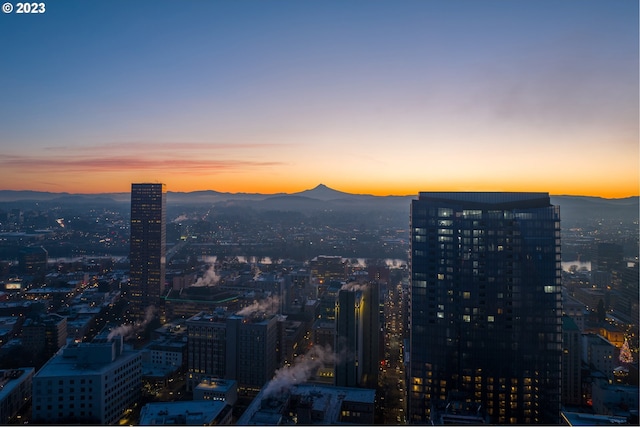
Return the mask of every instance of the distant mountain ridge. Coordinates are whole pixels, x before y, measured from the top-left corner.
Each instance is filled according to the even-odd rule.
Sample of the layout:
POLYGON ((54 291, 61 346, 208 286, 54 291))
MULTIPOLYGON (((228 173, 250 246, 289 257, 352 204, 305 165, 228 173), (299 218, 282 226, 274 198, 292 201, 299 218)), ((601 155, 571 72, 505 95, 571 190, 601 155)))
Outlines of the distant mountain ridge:
MULTIPOLYGON (((306 212, 320 210, 351 211, 391 211, 403 215, 408 215, 411 201, 419 195, 380 196, 347 193, 333 189, 321 183, 314 188, 295 193, 262 194, 258 193, 228 193, 211 190, 188 192, 167 192, 167 203, 173 205, 209 205, 245 207, 263 210, 298 211, 306 212)), ((630 218, 637 218, 639 209, 639 196, 616 199, 607 199, 599 197, 559 195, 550 197, 552 204, 560 206, 562 219, 571 219, 579 216, 618 215, 630 218)), ((102 205, 130 203, 130 193, 79 194, 26 191, 0 190, 0 203, 13 205, 31 203, 72 205, 79 204, 85 205, 89 204, 102 205)))
MULTIPOLYGON (((168 196, 182 198, 190 198, 194 200, 199 200, 213 198, 242 198, 261 199, 275 197, 299 196, 312 198, 326 201, 335 199, 356 197, 361 198, 368 198, 403 197, 417 198, 419 194, 405 195, 375 196, 376 195, 349 193, 333 189, 323 184, 319 184, 314 188, 294 193, 276 193, 272 194, 256 193, 237 193, 221 192, 214 190, 200 190, 189 192, 179 192, 167 191, 168 196)), ((50 200, 67 197, 102 198, 109 198, 116 201, 131 197, 129 192, 107 193, 83 193, 51 192, 27 190, 0 190, 0 202, 24 200, 50 200)), ((551 198, 566 198, 581 199, 587 201, 608 201, 614 203, 627 200, 631 203, 639 197, 635 196, 623 198, 604 198, 596 196, 556 195, 551 195, 551 198)))

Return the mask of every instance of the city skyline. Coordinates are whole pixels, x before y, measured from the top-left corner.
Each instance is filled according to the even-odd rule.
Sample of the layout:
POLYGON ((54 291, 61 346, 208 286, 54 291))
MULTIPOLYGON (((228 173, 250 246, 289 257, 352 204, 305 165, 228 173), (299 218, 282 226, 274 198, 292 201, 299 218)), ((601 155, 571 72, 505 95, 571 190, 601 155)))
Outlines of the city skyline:
POLYGON ((530 191, 615 198, 639 195, 638 134, 638 3, 634 1, 385 1, 252 1, 176 2, 171 1, 48 2, 45 14, 0 14, 0 36, 7 41, 4 67, 0 68, 5 93, 0 102, 0 189, 80 193, 128 192, 132 182, 166 182, 168 191, 186 192, 210 189, 223 192, 292 193, 312 188, 321 183, 343 192, 380 195, 412 195, 424 191, 530 191))

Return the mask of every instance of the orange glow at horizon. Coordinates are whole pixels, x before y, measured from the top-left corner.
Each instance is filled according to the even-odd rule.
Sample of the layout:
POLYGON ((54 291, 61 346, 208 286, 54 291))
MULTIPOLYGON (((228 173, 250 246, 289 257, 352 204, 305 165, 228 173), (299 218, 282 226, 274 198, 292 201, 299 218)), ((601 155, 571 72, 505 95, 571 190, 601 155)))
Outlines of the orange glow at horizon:
POLYGON ((323 184, 335 190, 355 194, 411 196, 423 191, 521 191, 546 192, 552 195, 573 195, 621 198, 639 195, 639 169, 633 155, 637 155, 637 149, 630 150, 627 156, 613 157, 614 150, 587 152, 568 161, 562 154, 546 155, 550 147, 540 147, 538 151, 496 150, 487 155, 487 142, 481 140, 478 144, 468 147, 464 157, 440 145, 436 147, 407 146, 415 149, 416 155, 407 158, 401 150, 389 151, 386 146, 370 147, 366 154, 340 152, 340 144, 326 145, 319 151, 292 144, 158 144, 156 149, 154 144, 107 144, 77 149, 73 147, 48 148, 46 156, 8 154, 0 159, 0 190, 25 190, 92 194, 129 192, 132 182, 163 182, 171 192, 188 192, 210 190, 229 193, 256 193, 269 194, 302 192, 323 184))

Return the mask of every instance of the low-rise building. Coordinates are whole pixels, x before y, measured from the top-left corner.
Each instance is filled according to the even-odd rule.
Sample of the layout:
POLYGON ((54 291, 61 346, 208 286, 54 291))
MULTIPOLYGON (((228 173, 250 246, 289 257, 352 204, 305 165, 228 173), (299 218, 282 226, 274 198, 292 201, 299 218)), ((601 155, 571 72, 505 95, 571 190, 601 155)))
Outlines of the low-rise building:
POLYGON ((625 417, 630 417, 634 412, 637 418, 639 406, 639 389, 637 385, 630 385, 612 384, 603 380, 593 381, 592 388, 593 411, 598 414, 625 417))
POLYGON ((231 406, 235 405, 237 398, 237 382, 233 380, 228 380, 213 378, 209 378, 201 381, 196 387, 193 392, 193 400, 211 400, 224 401, 231 406))
POLYGON ((604 374, 610 382, 614 380, 614 369, 617 365, 618 361, 618 349, 610 342, 600 335, 592 334, 583 334, 582 350, 583 354, 582 358, 588 365, 604 374))
POLYGON ((32 381, 35 369, 32 367, 27 368, 23 368, 4 370, 0 370, 0 424, 8 424, 9 422, 31 398, 32 388, 32 381))
POLYGON ((125 348, 121 335, 110 338, 99 336, 91 342, 68 344, 44 365, 33 378, 32 421, 36 423, 87 423, 112 424, 118 421, 125 410, 137 400, 141 392, 142 358, 140 352, 125 348))
POLYGON ((221 401, 208 401, 204 402, 200 401, 181 401, 179 402, 163 402, 146 404, 141 411, 139 425, 231 425, 232 407, 221 401))
POLYGON ((298 384, 285 388, 274 390, 268 383, 256 397, 238 420, 237 425, 274 425, 283 424, 324 425, 357 424, 374 425, 374 412, 375 390, 360 388, 328 386, 313 384, 298 384))

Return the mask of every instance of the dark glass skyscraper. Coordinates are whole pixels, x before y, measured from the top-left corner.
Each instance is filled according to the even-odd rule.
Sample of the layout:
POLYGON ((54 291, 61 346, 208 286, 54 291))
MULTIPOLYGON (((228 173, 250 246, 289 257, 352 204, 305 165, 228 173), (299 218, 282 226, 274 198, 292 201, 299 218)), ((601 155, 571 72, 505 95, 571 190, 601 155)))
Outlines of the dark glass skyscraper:
POLYGON ((481 404, 490 422, 503 424, 558 423, 560 415, 562 324, 560 238, 560 208, 551 205, 548 193, 467 193, 423 192, 411 204, 411 245, 410 254, 411 276, 411 331, 408 393, 409 397, 409 422, 428 423, 432 412, 441 410, 450 398, 481 404))
POLYGON ((166 205, 166 192, 164 184, 154 183, 133 183, 131 190, 131 222, 130 253, 130 282, 128 296, 130 304, 129 317, 134 318, 141 318, 145 316, 145 311, 152 306, 157 306, 164 291, 165 273, 166 205))

